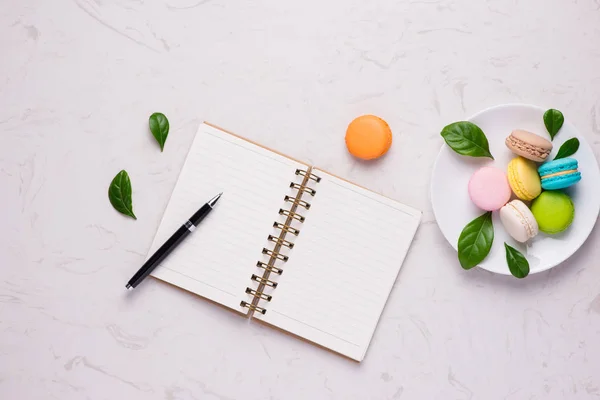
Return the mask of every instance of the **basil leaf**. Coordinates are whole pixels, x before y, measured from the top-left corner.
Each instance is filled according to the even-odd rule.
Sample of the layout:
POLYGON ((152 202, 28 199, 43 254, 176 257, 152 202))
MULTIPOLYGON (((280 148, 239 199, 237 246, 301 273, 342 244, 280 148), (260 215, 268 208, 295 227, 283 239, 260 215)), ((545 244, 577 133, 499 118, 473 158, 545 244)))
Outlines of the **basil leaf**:
POLYGON ((554 159, 558 159, 568 157, 576 153, 579 147, 580 143, 578 139, 576 138, 572 138, 563 143, 563 144, 559 149, 555 158, 554 159))
POLYGON ((491 249, 494 237, 494 232, 492 220, 492 212, 487 212, 478 217, 465 226, 460 235, 458 242, 458 255, 459 261, 463 269, 470 269, 478 265, 489 253, 491 249))
POLYGON ((493 159, 493 157, 489 150, 489 143, 483 131, 476 125, 467 121, 459 121, 451 124, 443 128, 441 135, 445 141, 453 150, 459 154, 474 157, 488 157, 493 159))
POLYGON ((564 121, 564 117, 562 113, 558 110, 554 109, 549 109, 543 114, 544 123, 550 135, 552 140, 553 140, 555 136, 559 131, 563 125, 564 121))
POLYGON ((153 135, 159 144, 162 152, 169 132, 169 122, 165 115, 161 113, 153 113, 149 119, 149 123, 150 129, 153 135))
POLYGON ((521 279, 525 277, 529 274, 530 269, 529 264, 525 256, 516 249, 510 246, 506 243, 504 243, 506 251, 506 258, 509 269, 512 275, 517 278, 521 279))
POLYGON ((121 170, 115 177, 110 184, 108 192, 109 199, 113 207, 118 211, 123 214, 131 217, 137 220, 132 208, 132 192, 130 179, 128 174, 125 170, 121 170))

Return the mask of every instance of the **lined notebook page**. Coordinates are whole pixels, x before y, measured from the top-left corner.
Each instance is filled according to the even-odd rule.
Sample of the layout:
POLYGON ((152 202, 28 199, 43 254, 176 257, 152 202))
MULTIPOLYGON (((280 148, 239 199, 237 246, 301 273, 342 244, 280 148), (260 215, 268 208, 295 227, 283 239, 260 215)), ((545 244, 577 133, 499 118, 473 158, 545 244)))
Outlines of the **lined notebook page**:
POLYGON ((363 359, 381 314, 420 221, 421 212, 352 184, 319 170, 313 171, 322 178, 321 183, 313 184, 318 193, 311 200, 312 206, 306 213, 306 220, 284 267, 285 271, 278 279, 279 285, 273 292, 273 300, 265 305, 267 312, 263 315, 254 313, 254 317, 359 361, 363 359))
POLYGON ((268 234, 297 168, 304 168, 301 164, 203 123, 199 128, 149 253, 150 255, 201 206, 218 193, 224 193, 215 208, 190 236, 165 259, 151 275, 243 313, 249 310, 240 306, 240 301, 246 298, 245 290, 251 283, 250 279, 268 234))

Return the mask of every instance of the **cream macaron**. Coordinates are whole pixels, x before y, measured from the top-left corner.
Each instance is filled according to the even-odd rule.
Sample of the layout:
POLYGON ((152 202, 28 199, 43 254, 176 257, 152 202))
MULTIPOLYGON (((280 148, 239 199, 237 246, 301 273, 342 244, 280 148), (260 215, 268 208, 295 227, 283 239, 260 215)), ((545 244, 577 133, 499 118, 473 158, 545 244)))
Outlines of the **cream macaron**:
POLYGON ((514 240, 523 243, 537 235, 539 231, 538 223, 530 209, 521 200, 513 200, 500 209, 500 219, 505 229, 514 240))
POLYGON ((528 131, 520 130, 515 130, 506 138, 505 143, 508 148, 515 154, 536 162, 544 162, 549 155, 553 147, 552 143, 544 138, 528 131))

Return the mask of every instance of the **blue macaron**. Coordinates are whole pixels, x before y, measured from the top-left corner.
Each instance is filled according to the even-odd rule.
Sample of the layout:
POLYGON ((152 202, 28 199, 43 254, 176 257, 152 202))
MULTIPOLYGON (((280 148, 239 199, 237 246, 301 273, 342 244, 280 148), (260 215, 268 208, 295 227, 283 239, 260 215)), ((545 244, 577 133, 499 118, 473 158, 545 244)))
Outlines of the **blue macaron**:
POLYGON ((581 174, 578 170, 578 161, 572 158, 564 158, 556 160, 550 161, 543 164, 539 167, 538 172, 541 178, 541 185, 544 190, 554 190, 566 188, 580 181, 581 179, 581 174))

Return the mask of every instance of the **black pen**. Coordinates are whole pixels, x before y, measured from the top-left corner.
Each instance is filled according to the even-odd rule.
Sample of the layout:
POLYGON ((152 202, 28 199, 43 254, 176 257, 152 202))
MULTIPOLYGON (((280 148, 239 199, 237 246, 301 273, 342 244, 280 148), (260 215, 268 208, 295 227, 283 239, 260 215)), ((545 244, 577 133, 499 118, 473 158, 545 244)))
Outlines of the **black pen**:
POLYGON ((186 237, 195 230, 198 225, 212 210, 223 193, 220 193, 205 204, 168 239, 144 264, 129 281, 126 286, 127 289, 135 288, 138 284, 154 270, 158 264, 164 260, 183 240, 186 237))

